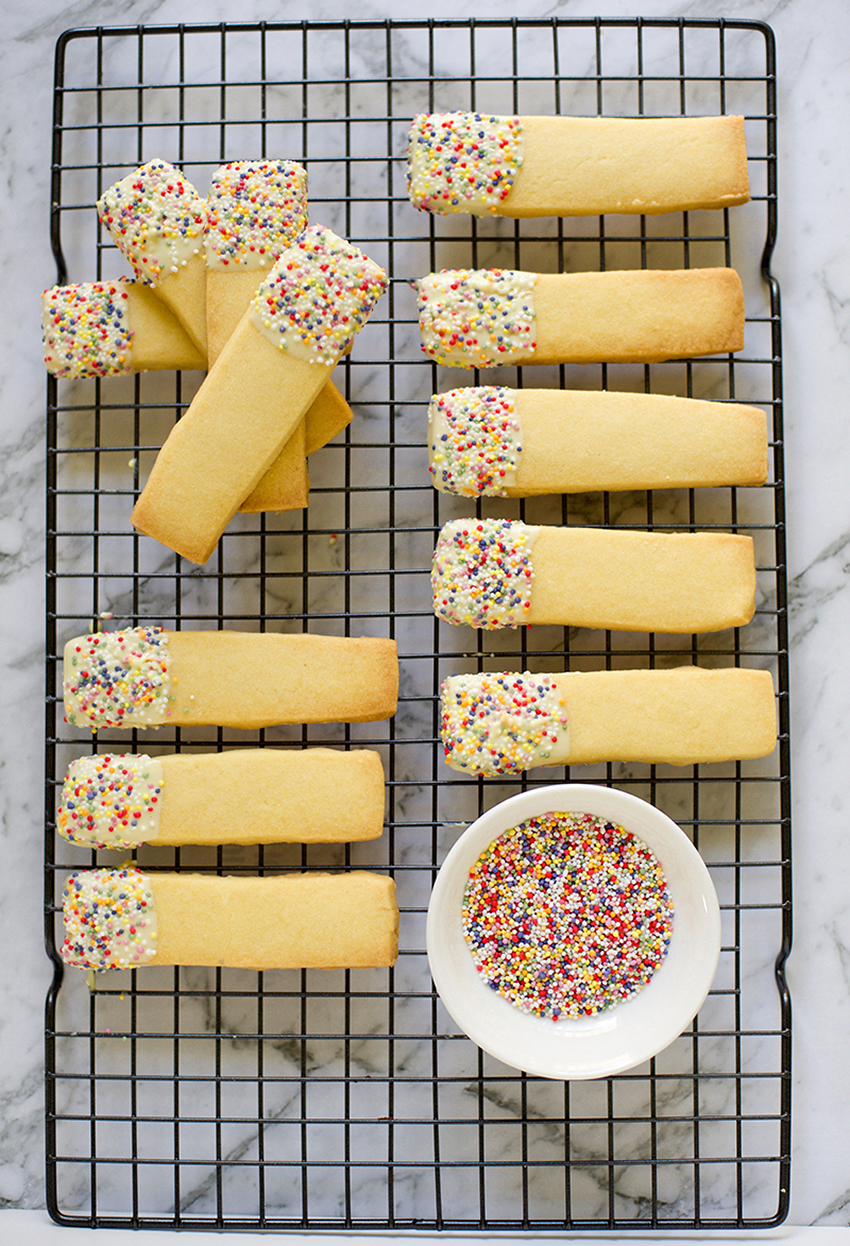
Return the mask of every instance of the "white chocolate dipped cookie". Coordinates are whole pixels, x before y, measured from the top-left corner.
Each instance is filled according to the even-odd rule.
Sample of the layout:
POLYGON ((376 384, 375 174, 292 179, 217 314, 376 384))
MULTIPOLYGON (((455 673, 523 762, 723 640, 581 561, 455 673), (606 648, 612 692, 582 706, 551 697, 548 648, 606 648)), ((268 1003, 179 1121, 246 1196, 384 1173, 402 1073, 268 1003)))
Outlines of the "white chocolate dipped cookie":
POLYGON ((99 218, 139 279, 151 285, 156 293, 172 310, 200 351, 206 355, 205 264, 203 240, 207 219, 206 204, 180 170, 163 159, 154 159, 144 164, 105 191, 97 203, 99 218))
MULTIPOLYGON (((206 370, 208 361, 152 287, 134 278, 119 278, 113 282, 92 282, 48 289, 41 298, 45 366, 52 375, 69 380, 125 375, 156 370, 206 370)), ((307 506, 309 487, 305 455, 321 447, 350 422, 353 412, 332 384, 324 387, 306 414, 303 428, 298 427, 253 491, 238 508, 248 513, 291 510, 307 506)))
POLYGON ((433 395, 428 412, 429 466, 434 486, 441 491, 469 497, 488 496, 521 497, 552 493, 731 485, 762 485, 768 477, 768 444, 766 414, 760 409, 740 404, 712 402, 664 395, 483 386, 451 390, 433 395))
POLYGON ((743 203, 750 198, 743 116, 643 118, 503 116, 457 111, 415 116, 408 141, 408 195, 415 207, 440 214, 459 213, 513 217, 576 216, 610 213, 651 214, 702 208, 715 209, 743 203))
POLYGON ((420 336, 423 351, 439 365, 469 368, 508 365, 610 362, 651 362, 740 351, 744 344, 744 300, 740 278, 733 269, 718 267, 675 270, 640 270, 541 274, 506 269, 444 270, 424 277, 418 282, 420 336))
POLYGON ((206 370, 206 358, 167 307, 152 291, 151 287, 137 279, 119 278, 114 281, 89 282, 51 288, 42 295, 42 318, 45 366, 51 374, 67 379, 120 376, 152 370, 206 370))
POLYGON ((66 722, 91 729, 196 725, 220 725, 254 729, 281 723, 375 721, 393 716, 398 696, 398 661, 395 641, 369 637, 336 637, 311 634, 253 633, 230 631, 167 631, 153 625, 76 637, 65 644, 63 691, 66 722))
POLYGON ((583 764, 614 761, 685 765, 762 757, 772 753, 777 739, 775 693, 770 672, 739 668, 711 669, 690 666, 667 669, 556 673, 504 672, 448 676, 441 688, 441 735, 447 763, 455 770, 489 776, 516 774, 540 766, 583 764))
POLYGON ((222 165, 213 175, 207 199, 208 220, 204 240, 206 263, 206 308, 209 363, 212 367, 256 293, 264 272, 271 268, 282 252, 292 245, 308 225, 307 177, 305 168, 297 162, 281 160, 240 160, 222 165))
POLYGON ((197 965, 258 969, 392 966, 398 952, 398 910, 393 879, 365 871, 289 874, 260 877, 215 876, 186 873, 147 874, 132 866, 114 870, 99 868, 78 871, 69 877, 63 893, 64 938, 59 952, 67 965, 97 972, 151 965, 197 965))
POLYGON ((331 369, 365 323, 387 283, 382 269, 355 247, 322 226, 311 226, 278 259, 184 415, 162 448, 132 515, 134 527, 199 565, 207 561, 235 511, 249 497, 296 429, 328 380, 331 369))
MULTIPOLYGON (((307 174, 301 163, 284 160, 241 160, 226 163, 214 173, 207 199, 208 221, 205 237, 207 338, 209 367, 213 366, 257 292, 264 275, 308 225, 307 174)), ((332 381, 328 380, 305 415, 305 443, 302 449, 296 437, 287 442, 274 466, 239 508, 251 513, 292 509, 293 479, 306 481, 306 469, 296 467, 296 461, 322 447, 350 422, 353 412, 332 381)))
POLYGON ((692 633, 721 630, 748 623, 754 614, 756 574, 752 538, 728 533, 665 533, 599 528, 533 526, 517 521, 485 519, 451 520, 442 527, 434 552, 431 577, 435 615, 449 622, 487 629, 543 624, 649 632, 692 633))
POLYGON ((212 753, 147 754, 99 754, 74 760, 66 774, 57 808, 57 830, 65 839, 84 847, 126 849, 140 845, 312 843, 349 842, 378 838, 383 830, 385 798, 383 768, 379 754, 369 749, 344 750, 331 748, 281 749, 268 747, 212 753))

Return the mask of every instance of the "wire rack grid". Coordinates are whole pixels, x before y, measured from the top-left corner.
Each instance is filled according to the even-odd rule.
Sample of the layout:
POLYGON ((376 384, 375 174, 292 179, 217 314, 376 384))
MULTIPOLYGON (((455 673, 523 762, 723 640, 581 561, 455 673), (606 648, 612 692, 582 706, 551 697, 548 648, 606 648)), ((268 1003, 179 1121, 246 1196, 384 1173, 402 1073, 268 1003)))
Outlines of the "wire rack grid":
POLYGON ((302 160, 308 169, 312 215, 350 238, 386 267, 390 290, 335 378, 356 412, 350 428, 310 459, 311 493, 307 511, 237 517, 202 570, 132 532, 128 516, 158 447, 197 389, 201 375, 164 373, 79 382, 47 380, 46 943, 56 971, 46 1004, 47 1187, 50 1215, 66 1225, 232 1229, 605 1230, 768 1227, 786 1217, 790 1160, 790 1003, 782 972, 791 941, 788 701, 779 289, 769 270, 777 216, 775 76, 773 34, 761 23, 719 20, 474 20, 268 23, 70 30, 57 43, 51 225, 60 283, 116 276, 126 269, 98 225, 94 205, 103 189, 153 155, 178 163, 201 193, 222 161, 267 155, 302 160), (693 1025, 653 1060, 609 1081, 563 1084, 529 1077, 497 1063, 457 1032, 432 989, 424 947, 424 920, 434 875, 462 826, 515 790, 569 778, 617 786, 648 798, 686 828, 708 864, 722 904, 723 948, 714 987, 693 1025), (689 531, 716 528, 752 534, 758 562, 758 614, 748 627, 709 636, 676 637, 540 628, 484 635, 435 620, 427 576, 436 531, 468 505, 432 490, 426 464, 425 415, 433 391, 495 381, 505 384, 660 392, 762 405, 771 427, 769 484, 759 489, 679 490, 479 503, 477 512, 553 522, 689 531), (110 974, 93 983, 62 967, 55 948, 62 887, 69 868, 114 859, 55 839, 55 793, 70 760, 87 752, 197 750, 329 743, 380 750, 389 792, 385 835, 369 846, 139 850, 143 867, 251 873, 354 865, 392 872, 399 891, 402 948, 394 970, 332 972, 154 968, 110 974), (732 211, 515 222, 418 214, 406 200, 404 154, 412 115, 456 108, 520 114, 658 115, 736 113, 745 115, 753 201, 732 211), (764 761, 683 767, 608 764, 484 782, 446 768, 439 743, 438 684, 459 670, 647 667, 696 662, 769 668, 777 684, 779 749, 764 761), (180 628, 226 627, 395 637, 402 667, 399 712, 390 723, 236 731, 175 728, 83 738, 61 718, 61 644, 104 620, 180 628), (493 265, 540 271, 733 264, 741 272, 747 303, 746 348, 740 355, 645 366, 607 365, 457 374, 426 361, 419 348, 414 280, 433 269, 493 265))

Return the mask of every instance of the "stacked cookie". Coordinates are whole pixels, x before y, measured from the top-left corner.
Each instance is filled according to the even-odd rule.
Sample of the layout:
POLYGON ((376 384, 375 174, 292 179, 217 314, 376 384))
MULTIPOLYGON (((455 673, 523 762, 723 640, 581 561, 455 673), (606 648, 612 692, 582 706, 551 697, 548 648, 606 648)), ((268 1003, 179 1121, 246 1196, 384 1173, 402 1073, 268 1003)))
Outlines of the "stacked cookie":
POLYGON ((42 312, 46 365, 57 377, 100 377, 174 368, 211 369, 187 416, 193 437, 176 429, 156 467, 156 484, 137 510, 138 527, 192 560, 204 563, 234 512, 282 511, 306 506, 309 485, 305 458, 335 436, 351 419, 351 410, 329 378, 335 362, 347 350, 386 286, 383 271, 357 249, 322 226, 307 224, 306 176, 302 165, 288 161, 239 161, 222 166, 213 177, 209 196, 205 201, 178 169, 162 160, 152 160, 107 190, 98 202, 99 217, 133 270, 134 278, 57 287, 43 293, 42 312), (188 515, 183 500, 187 494, 208 500, 205 515, 188 515), (184 513, 175 519, 167 507, 175 493, 184 513), (245 410, 254 414, 254 428, 244 427, 245 410), (215 369, 228 345, 230 362, 215 369), (239 393, 239 411, 233 412, 233 392, 239 393))

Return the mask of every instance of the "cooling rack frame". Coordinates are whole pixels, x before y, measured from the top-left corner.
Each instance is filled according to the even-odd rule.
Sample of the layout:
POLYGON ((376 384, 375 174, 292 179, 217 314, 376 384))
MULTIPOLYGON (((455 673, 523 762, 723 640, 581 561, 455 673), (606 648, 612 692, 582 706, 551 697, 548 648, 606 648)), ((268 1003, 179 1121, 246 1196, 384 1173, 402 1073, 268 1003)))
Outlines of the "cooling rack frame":
POLYGON ((55 975, 46 1002, 46 1164, 48 1213, 68 1226, 237 1230, 536 1232, 769 1228, 787 1217, 790 1179, 791 1004, 783 969, 792 944, 790 761, 780 296, 770 265, 777 227, 776 68, 773 32, 761 22, 702 19, 510 19, 117 25, 64 32, 56 45, 50 230, 59 283, 117 275, 115 251, 96 226, 96 194, 143 159, 160 154, 201 176, 225 159, 266 154, 305 159, 312 208, 386 264, 391 290, 340 375, 356 414, 350 428, 311 460, 311 503, 304 515, 238 519, 202 572, 163 555, 122 520, 168 425, 185 410, 199 378, 173 374, 76 383, 47 380, 45 936, 55 975), (506 262, 518 268, 541 256, 555 268, 730 263, 749 268, 747 349, 741 356, 632 369, 608 367, 548 370, 544 384, 651 390, 756 402, 768 411, 772 473, 764 490, 689 491, 542 503, 478 504, 477 512, 675 530, 717 528, 751 532, 757 541, 760 595, 755 623, 720 637, 663 638, 525 628, 515 637, 453 632, 427 609, 428 550, 442 521, 461 511, 428 483, 423 420, 431 391, 468 382, 423 360, 416 344, 411 281, 433 268, 506 262), (61 722, 61 641, 113 617, 118 621, 390 635, 399 641, 402 680, 399 715, 389 725, 240 733, 175 730, 94 736, 96 750, 310 745, 375 746, 386 760, 389 816, 379 848, 148 854, 145 867, 257 872, 365 865, 392 872, 399 887, 403 944, 397 969, 365 976, 146 969, 92 985, 61 967, 55 932, 66 870, 113 855, 80 853, 55 838, 55 800, 65 764, 90 744, 61 722), (455 1031, 433 991, 424 954, 424 914, 430 884, 459 827, 504 795, 563 776, 624 787, 660 804, 694 837, 718 885, 725 924, 720 976, 694 1026, 646 1066, 600 1084, 555 1086, 499 1066, 455 1031), (406 204, 402 137, 411 114, 456 106, 515 112, 745 112, 754 195, 746 210, 544 224, 427 217, 406 204), (512 662, 543 670, 554 655, 570 669, 694 662, 767 666, 776 679, 780 742, 773 760, 718 767, 602 766, 480 782, 453 774, 440 759, 437 686, 447 672, 512 662))

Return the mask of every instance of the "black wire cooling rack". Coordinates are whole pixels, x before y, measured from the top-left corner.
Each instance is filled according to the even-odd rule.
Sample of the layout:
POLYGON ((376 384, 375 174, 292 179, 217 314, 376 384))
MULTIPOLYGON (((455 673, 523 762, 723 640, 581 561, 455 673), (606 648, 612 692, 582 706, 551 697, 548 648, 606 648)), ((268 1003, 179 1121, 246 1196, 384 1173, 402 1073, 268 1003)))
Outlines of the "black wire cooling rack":
MULTIPOLYGON (((198 388, 200 375, 166 373, 80 382, 47 380, 46 939, 56 972, 47 1001, 47 1186, 50 1215, 67 1225, 231 1229, 562 1230, 765 1227, 787 1215, 790 1154, 790 1004, 782 972, 791 937, 788 703, 779 293, 769 268, 777 217, 774 43, 768 27, 743 20, 517 20, 229 24, 69 30, 58 42, 56 62, 51 225, 60 283, 116 276, 127 270, 95 218, 98 194, 141 162, 158 155, 181 166, 202 193, 223 160, 267 155, 303 160, 308 170, 312 217, 348 236, 387 268, 391 289, 335 378, 355 409, 351 427, 311 458, 308 510, 236 518, 205 568, 191 566, 131 529, 129 513, 157 449, 198 388), (550 522, 743 531, 756 539, 758 612, 748 627, 708 637, 627 636, 539 627, 503 637, 437 623, 431 610, 428 571, 437 528, 466 505, 433 492, 426 467, 426 410, 432 391, 498 379, 438 369, 419 352, 413 280, 436 268, 493 265, 540 271, 733 264, 741 272, 747 300, 746 349, 738 356, 642 366, 537 368, 525 384, 662 392, 760 404, 772 427, 770 483, 760 489, 684 490, 484 503, 485 512, 550 522), (715 985, 692 1027, 652 1061, 612 1080, 562 1084, 528 1077, 498 1063, 457 1032, 432 989, 424 947, 424 920, 433 877, 462 825, 513 791, 566 778, 615 785, 648 798, 685 827, 709 865, 722 904, 723 946, 715 985), (144 867, 249 872, 356 865, 392 873, 401 907, 401 954, 394 970, 273 972, 153 967, 90 980, 58 962, 56 921, 68 869, 116 855, 87 853, 55 838, 55 794, 70 760, 92 750, 216 750, 255 744, 298 745, 374 746, 385 760, 389 811, 382 841, 346 847, 139 851, 144 867), (492 112, 632 115, 745 114, 753 201, 732 211, 517 222, 419 214, 406 201, 404 152, 412 114, 461 108, 492 112), (777 681, 780 747, 765 761, 712 766, 604 765, 482 782, 448 771, 439 749, 437 687, 446 673, 474 669, 641 667, 699 660, 701 664, 767 667, 777 681), (167 728, 158 733, 99 732, 92 740, 62 723, 60 653, 67 637, 110 623, 394 636, 400 648, 400 709, 391 723, 240 732, 167 728)), ((522 385, 514 369, 498 372, 499 383, 522 385)))

